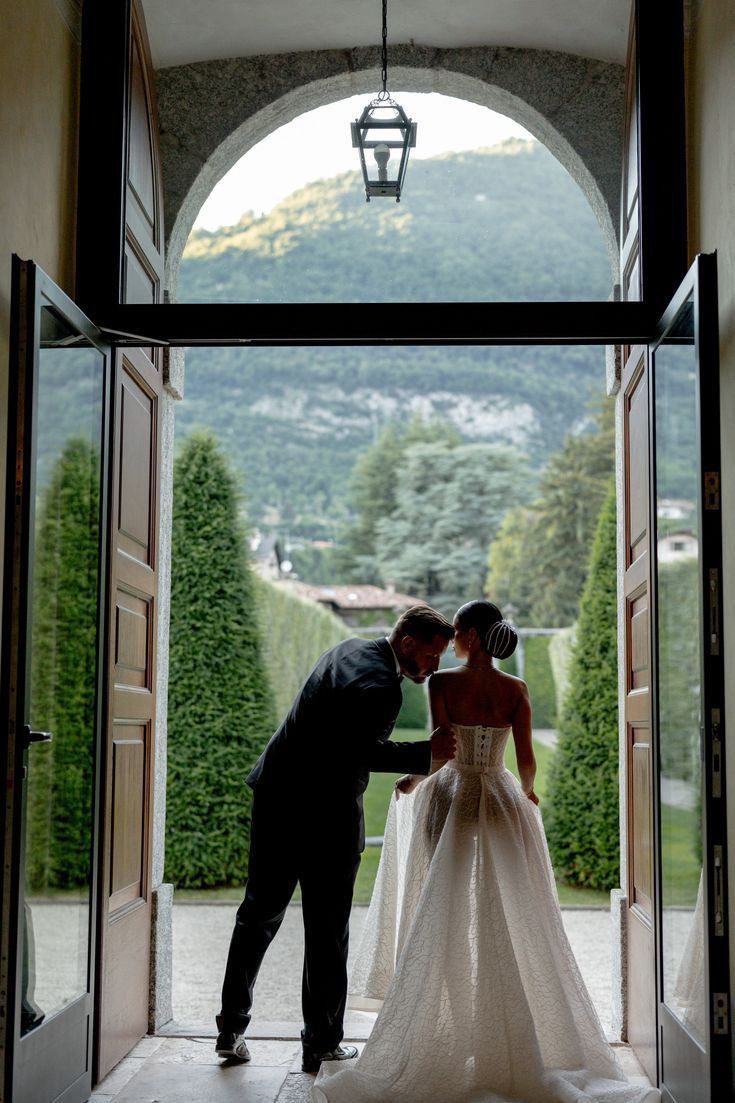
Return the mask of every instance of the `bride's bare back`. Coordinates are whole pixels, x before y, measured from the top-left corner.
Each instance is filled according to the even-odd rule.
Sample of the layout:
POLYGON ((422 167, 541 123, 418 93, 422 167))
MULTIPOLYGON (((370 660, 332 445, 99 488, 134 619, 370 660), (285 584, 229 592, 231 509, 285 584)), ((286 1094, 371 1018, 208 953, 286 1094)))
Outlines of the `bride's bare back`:
POLYGON ((532 789, 537 768, 532 746, 532 727, 530 699, 525 682, 497 669, 487 661, 478 666, 466 665, 435 673, 430 680, 430 696, 432 728, 456 725, 495 727, 512 727, 520 779, 524 792, 537 804, 537 799, 532 789))

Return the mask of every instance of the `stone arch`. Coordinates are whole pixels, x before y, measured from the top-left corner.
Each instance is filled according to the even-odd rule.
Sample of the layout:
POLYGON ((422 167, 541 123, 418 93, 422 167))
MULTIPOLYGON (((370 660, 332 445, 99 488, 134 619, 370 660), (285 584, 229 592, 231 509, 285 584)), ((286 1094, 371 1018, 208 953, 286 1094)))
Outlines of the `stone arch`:
MULTIPOLYGON (((167 288, 175 296, 179 263, 195 218, 212 189, 241 156, 270 133, 306 111, 350 96, 374 93, 379 62, 378 48, 362 48, 349 51, 322 51, 219 60, 163 69, 157 73, 167 239, 167 288)), ((611 267, 611 284, 615 283, 618 263, 618 218, 623 126, 624 66, 552 51, 492 47, 440 50, 414 46, 398 46, 391 48, 390 83, 395 90, 444 93, 488 107, 514 119, 540 140, 567 170, 588 199, 606 241, 611 267)))

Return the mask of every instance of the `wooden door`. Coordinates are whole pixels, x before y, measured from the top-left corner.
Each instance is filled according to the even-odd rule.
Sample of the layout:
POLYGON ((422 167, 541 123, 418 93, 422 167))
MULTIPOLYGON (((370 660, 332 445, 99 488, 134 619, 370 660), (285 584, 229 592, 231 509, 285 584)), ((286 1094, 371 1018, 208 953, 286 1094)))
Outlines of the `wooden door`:
MULTIPOLYGON (((101 976, 98 1021, 97 1078, 102 1078, 147 1031, 150 973, 152 791, 156 701, 156 648, 161 369, 159 349, 142 348, 118 353, 115 378, 110 525, 110 607, 108 720, 104 776, 104 829, 100 921, 101 976)), ((161 301, 163 272, 161 190, 151 66, 143 23, 137 7, 133 9, 128 111, 126 213, 121 286, 123 302, 154 303, 161 301)))
POLYGON ((628 1037, 651 1081, 657 1082, 656 972, 653 785, 654 769, 652 752, 651 691, 649 444, 649 388, 647 347, 632 347, 623 372, 624 509, 624 576, 623 591, 625 636, 624 659, 625 695, 624 715, 625 733, 625 767, 627 802, 627 949, 628 1037))
POLYGON ((105 1075, 147 1031, 151 916, 151 817, 155 714, 156 572, 157 560, 157 477, 159 450, 159 393, 157 372, 142 350, 120 357, 116 375, 111 507, 110 649, 108 729, 104 784, 105 828, 102 869, 101 948, 102 969, 99 1020, 98 1079, 105 1075))

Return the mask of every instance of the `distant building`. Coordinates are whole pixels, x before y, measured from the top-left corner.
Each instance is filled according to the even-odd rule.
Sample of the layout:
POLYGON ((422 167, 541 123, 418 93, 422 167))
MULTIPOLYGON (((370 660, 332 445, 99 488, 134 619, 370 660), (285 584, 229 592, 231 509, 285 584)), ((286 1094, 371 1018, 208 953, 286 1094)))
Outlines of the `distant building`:
POLYGON ((385 629, 406 609, 414 605, 425 603, 422 599, 372 585, 315 585, 291 579, 283 579, 282 584, 301 596, 324 605, 351 627, 385 629))
POLYGON ((679 520, 689 516, 694 512, 696 505, 693 501, 677 499, 660 499, 657 505, 657 516, 662 519, 679 520))
POLYGON ((669 532, 657 541, 657 555, 659 563, 666 563, 679 560, 696 558, 698 554, 699 544, 697 537, 691 531, 669 532))

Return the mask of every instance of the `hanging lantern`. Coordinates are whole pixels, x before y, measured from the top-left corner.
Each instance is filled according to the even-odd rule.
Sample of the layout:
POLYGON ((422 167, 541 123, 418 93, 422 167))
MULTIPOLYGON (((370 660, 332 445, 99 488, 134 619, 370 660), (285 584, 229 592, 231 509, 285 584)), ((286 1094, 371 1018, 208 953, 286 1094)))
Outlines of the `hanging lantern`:
POLYGON ((367 203, 374 196, 392 197, 400 201, 410 148, 415 148, 417 124, 409 119, 402 107, 392 99, 387 89, 387 0, 382 0, 382 90, 365 108, 359 118, 351 124, 352 146, 360 150, 360 161, 365 187, 367 203))

